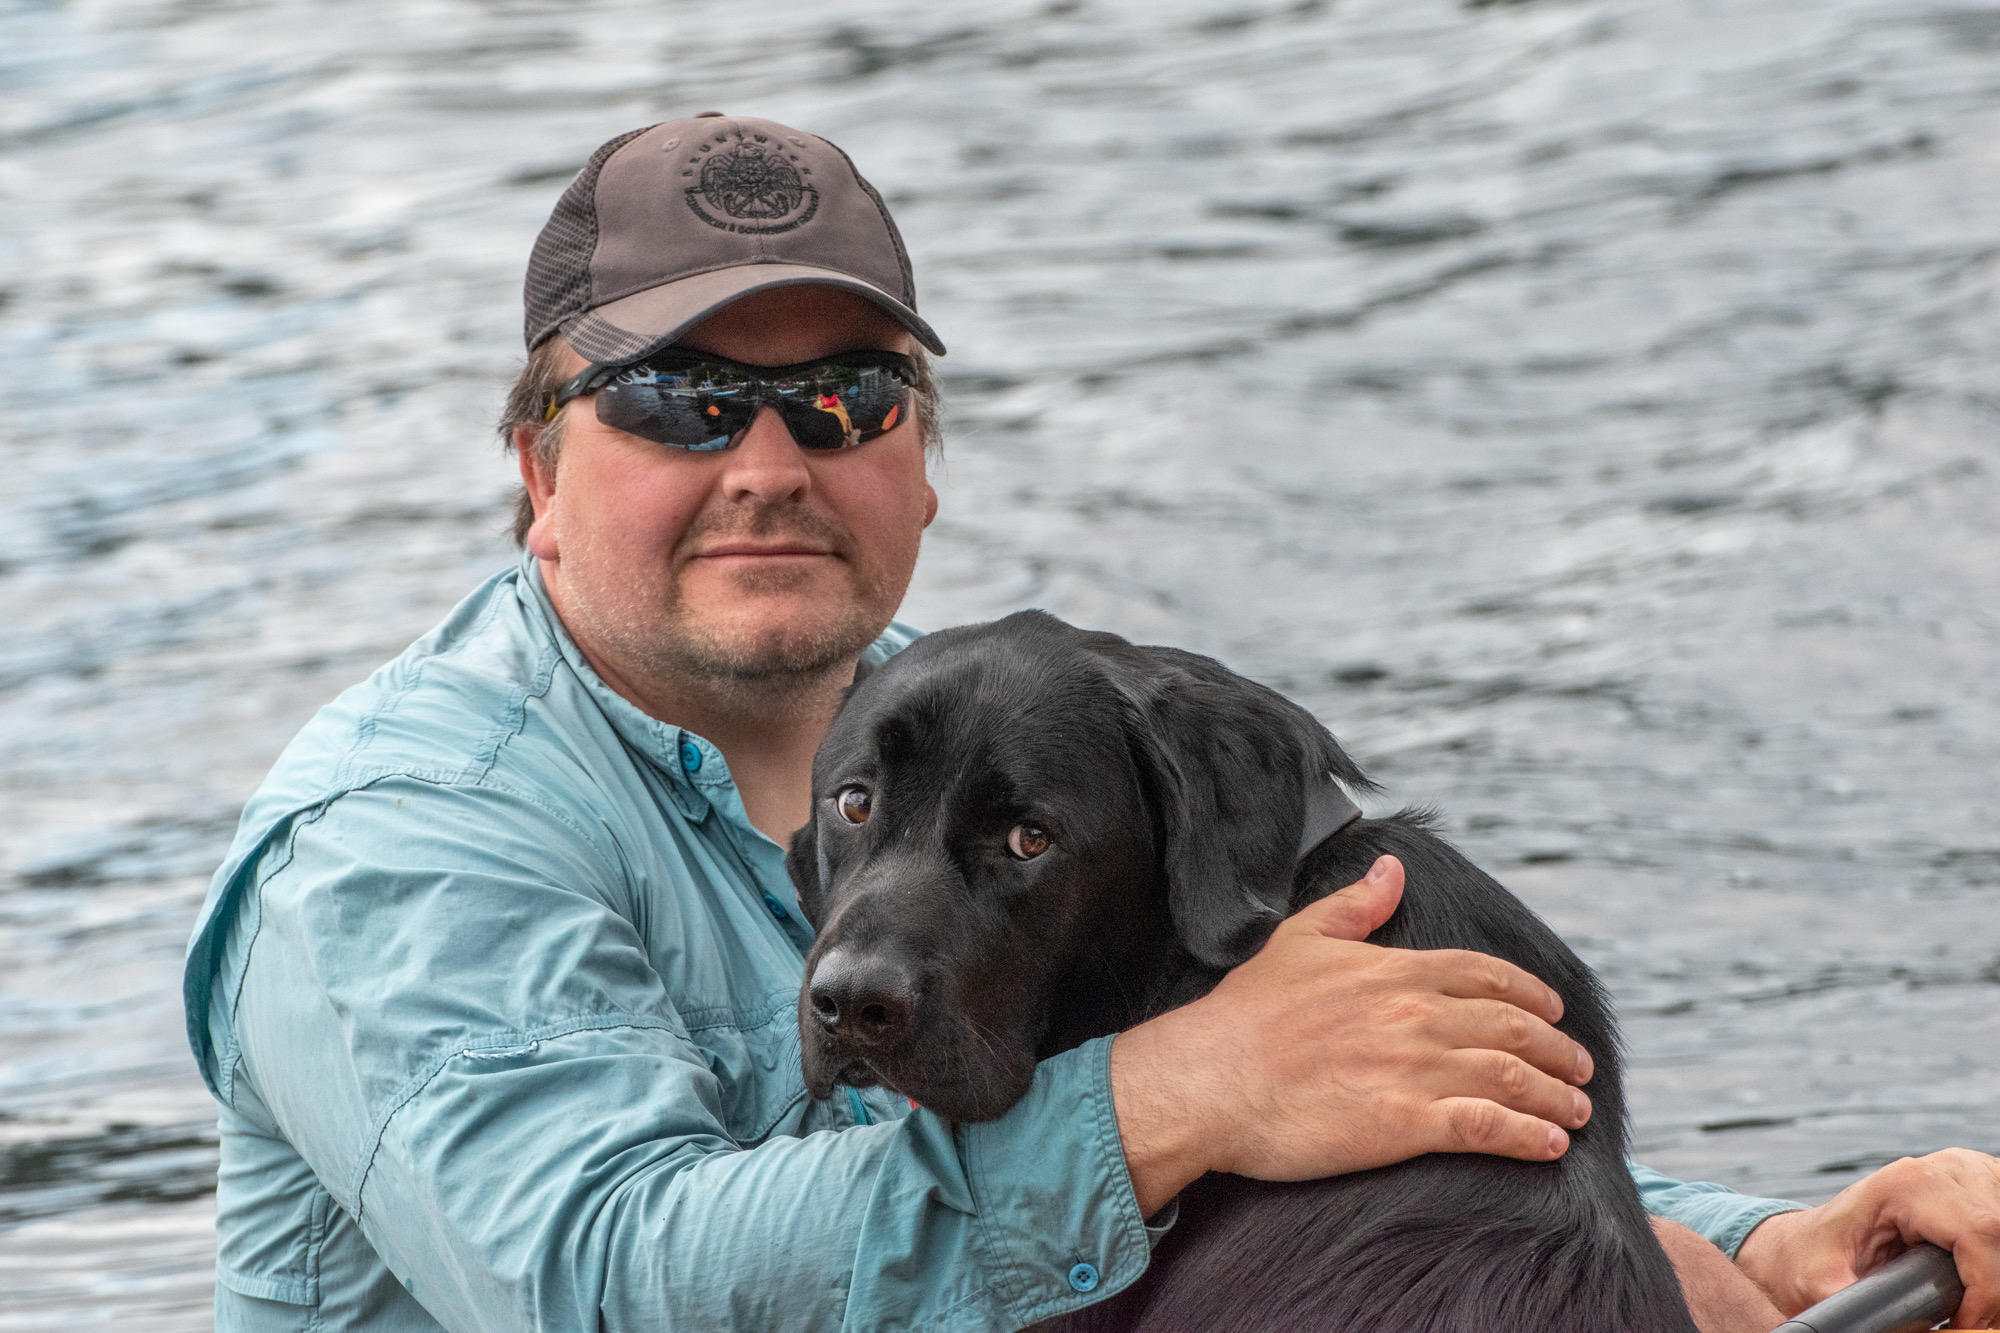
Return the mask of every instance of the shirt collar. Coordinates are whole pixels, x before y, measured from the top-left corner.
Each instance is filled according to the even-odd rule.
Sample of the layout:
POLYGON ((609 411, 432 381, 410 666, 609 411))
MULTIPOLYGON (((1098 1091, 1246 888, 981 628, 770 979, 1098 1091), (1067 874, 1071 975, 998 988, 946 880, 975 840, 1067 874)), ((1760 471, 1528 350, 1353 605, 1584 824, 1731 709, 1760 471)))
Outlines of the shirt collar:
POLYGON ((721 753, 710 741, 685 728, 654 718, 620 695, 603 681, 573 640, 549 596, 536 558, 525 551, 521 558, 518 585, 523 602, 538 615, 566 662, 625 745, 645 757, 666 779, 672 798, 690 820, 700 822, 709 813, 713 788, 734 786, 721 753))

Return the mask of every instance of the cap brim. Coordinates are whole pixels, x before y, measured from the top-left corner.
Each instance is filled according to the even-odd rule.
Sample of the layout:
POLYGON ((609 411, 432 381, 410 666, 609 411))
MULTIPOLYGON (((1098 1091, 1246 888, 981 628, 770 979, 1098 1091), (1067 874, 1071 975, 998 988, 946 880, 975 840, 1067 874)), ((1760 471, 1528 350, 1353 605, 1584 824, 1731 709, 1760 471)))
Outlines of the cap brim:
POLYGON ((636 361, 674 342, 682 333, 722 307, 751 293, 797 285, 827 285, 862 295, 889 313, 932 353, 943 356, 946 349, 930 326, 911 308, 878 287, 842 272, 801 264, 765 263, 741 265, 696 275, 649 288, 589 310, 562 329, 575 351, 597 364, 612 365, 636 361))

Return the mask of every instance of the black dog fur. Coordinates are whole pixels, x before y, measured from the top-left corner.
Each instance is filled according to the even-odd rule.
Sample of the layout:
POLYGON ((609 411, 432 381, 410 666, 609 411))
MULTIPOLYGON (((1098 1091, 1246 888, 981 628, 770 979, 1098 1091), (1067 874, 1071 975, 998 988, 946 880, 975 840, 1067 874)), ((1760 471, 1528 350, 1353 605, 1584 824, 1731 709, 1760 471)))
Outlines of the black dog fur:
POLYGON ((1560 1028, 1592 1053, 1594 1115, 1559 1161, 1536 1164, 1480 1155, 1432 1155, 1380 1169, 1292 1185, 1210 1174, 1182 1194, 1180 1217, 1137 1284, 1055 1324, 1068 1330, 1316 1330, 1331 1333, 1693 1333, 1672 1267, 1653 1236, 1626 1168, 1619 1048, 1604 994, 1592 973, 1531 911, 1437 836, 1423 813, 1357 820, 1298 860, 1310 775, 1332 773, 1353 790, 1372 786, 1311 714, 1204 657, 1076 629, 1036 611, 923 638, 853 688, 814 761, 815 819, 793 836, 787 865, 817 935, 799 1009, 807 1087, 822 1098, 839 1082, 888 1085, 952 1120, 989 1120, 1024 1095, 1036 1061, 1197 998, 1259 947, 1282 916, 1358 878, 1385 852, 1403 861, 1407 886, 1398 912, 1371 940, 1394 948, 1472 948, 1510 960, 1555 987, 1567 1007, 1560 1028), (1046 831, 1049 851, 1025 862, 1007 851, 1008 830, 1025 823, 1046 831), (868 793, 866 820, 843 818, 838 797, 853 787, 868 793))

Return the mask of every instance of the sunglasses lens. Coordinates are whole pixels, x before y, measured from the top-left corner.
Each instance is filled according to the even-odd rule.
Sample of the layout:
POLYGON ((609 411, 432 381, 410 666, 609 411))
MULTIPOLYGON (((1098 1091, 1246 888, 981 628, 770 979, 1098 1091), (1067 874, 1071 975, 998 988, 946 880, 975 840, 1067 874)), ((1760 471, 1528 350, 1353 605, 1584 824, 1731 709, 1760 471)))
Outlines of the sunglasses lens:
POLYGON ((713 451, 727 448, 755 414, 756 398, 739 378, 722 373, 704 374, 706 366, 684 371, 635 370, 597 391, 595 412, 602 423, 660 444, 692 451, 713 451))
POLYGON ((835 364, 822 365, 800 377, 773 383, 777 403, 797 443, 806 450, 832 450, 865 443, 894 428, 908 412, 909 385, 888 367, 835 364))
POLYGON ((765 403, 777 408, 801 449, 836 450, 867 442, 896 427, 909 413, 910 387, 905 376, 889 366, 832 362, 781 379, 767 380, 714 364, 633 368, 596 392, 596 414, 601 423, 657 443, 691 451, 713 451, 729 448, 765 403))

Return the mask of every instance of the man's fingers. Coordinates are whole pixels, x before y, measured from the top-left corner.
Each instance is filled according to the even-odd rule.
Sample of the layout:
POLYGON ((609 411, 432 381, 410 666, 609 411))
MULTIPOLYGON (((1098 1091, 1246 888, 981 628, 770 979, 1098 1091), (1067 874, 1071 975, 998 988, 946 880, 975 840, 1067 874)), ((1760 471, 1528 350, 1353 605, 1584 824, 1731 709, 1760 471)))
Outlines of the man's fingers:
POLYGON ((1292 925, 1331 938, 1361 941, 1387 921, 1399 904, 1404 884, 1403 866, 1394 856, 1382 856, 1377 859, 1365 877, 1306 907, 1291 918, 1292 925))
MULTIPOLYGON (((1552 1023, 1560 1020, 1563 1010, 1562 998, 1544 982, 1505 960, 1467 950, 1412 951, 1410 963, 1445 995, 1468 999, 1493 999, 1515 1005, 1552 1023)), ((1400 901, 1404 885, 1404 870, 1397 857, 1379 856, 1365 877, 1295 913, 1280 929, 1302 930, 1330 938, 1361 941, 1390 918, 1400 901)))
POLYGON ((1586 1049, 1562 1032, 1516 1005, 1494 1000, 1471 1000, 1452 1003, 1441 1018, 1442 1036, 1455 1047, 1504 1052, 1569 1085, 1587 1084, 1594 1073, 1594 1064, 1586 1049))
POLYGON ((1548 1161, 1561 1156, 1569 1147, 1569 1137, 1563 1130, 1540 1119, 1484 1099, 1463 1097, 1440 1100, 1432 1104, 1438 1145, 1435 1151, 1484 1153, 1531 1161, 1548 1161))
POLYGON ((1463 1096, 1490 1101, 1499 1106, 1568 1129, 1578 1128, 1589 1120, 1592 1108, 1588 1098, 1575 1088, 1534 1068, 1523 1060, 1500 1051, 1467 1049, 1452 1052, 1439 1064, 1436 1089, 1440 1104, 1463 1096))
POLYGON ((1872 1183, 1896 1196, 1900 1204, 1890 1212, 1905 1241, 1927 1240, 1950 1250, 1966 1292, 1953 1323, 1962 1328, 1987 1328, 2000 1321, 2000 1162, 1984 1154, 1954 1148, 1919 1159, 1905 1159, 1882 1169, 1872 1183))
POLYGON ((1954 1262, 1967 1289, 1954 1323, 1966 1328, 1990 1328, 2000 1325, 2000 1160, 1986 1154, 1962 1149, 1950 1149, 1923 1158, 1956 1186, 1956 1210, 1959 1232, 1952 1247, 1954 1262))
POLYGON ((1561 1019, 1564 1007, 1559 993, 1517 965, 1489 955, 1466 950, 1432 950, 1413 955, 1438 974, 1438 987, 1444 994, 1465 999, 1492 999, 1511 1004, 1554 1023, 1561 1019))

